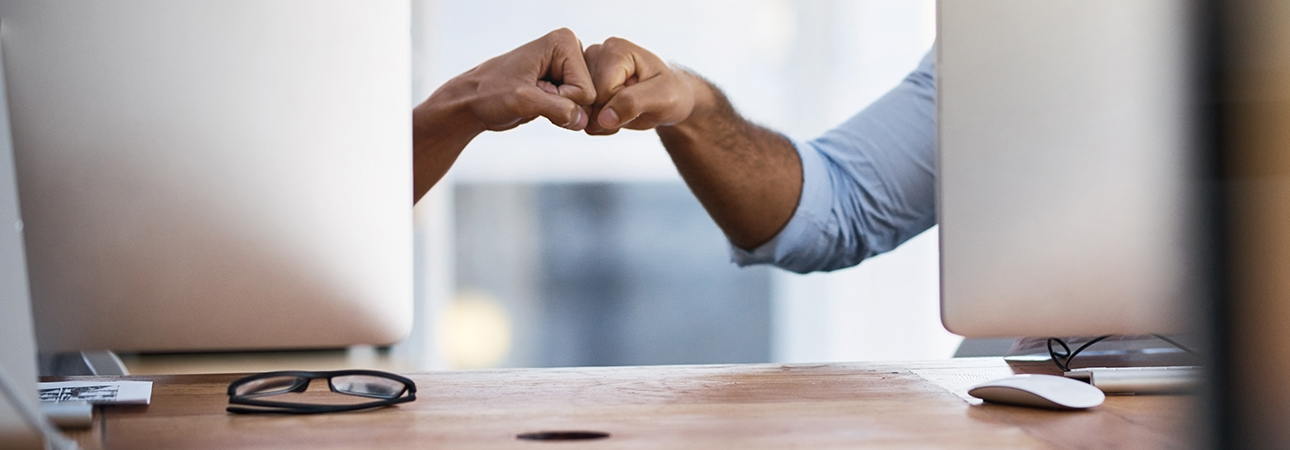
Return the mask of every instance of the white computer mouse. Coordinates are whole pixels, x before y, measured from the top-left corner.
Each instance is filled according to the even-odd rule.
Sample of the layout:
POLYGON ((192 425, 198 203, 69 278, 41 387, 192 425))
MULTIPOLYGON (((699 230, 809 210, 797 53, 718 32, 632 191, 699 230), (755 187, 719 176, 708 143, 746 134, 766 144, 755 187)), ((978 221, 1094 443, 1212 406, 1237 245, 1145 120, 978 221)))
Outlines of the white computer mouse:
POLYGON ((980 384, 970 389, 968 394, 988 402, 1024 406, 1064 410, 1092 408, 1103 403, 1105 395, 1100 389, 1082 381, 1060 376, 1033 374, 1021 374, 980 384))

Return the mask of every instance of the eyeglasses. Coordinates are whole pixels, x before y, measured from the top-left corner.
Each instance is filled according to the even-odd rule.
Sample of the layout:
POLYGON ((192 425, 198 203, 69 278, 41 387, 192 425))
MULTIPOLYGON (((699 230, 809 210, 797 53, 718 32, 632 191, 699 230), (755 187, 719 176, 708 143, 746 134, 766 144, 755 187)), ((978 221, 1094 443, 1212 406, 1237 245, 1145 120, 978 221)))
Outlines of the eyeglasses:
POLYGON ((416 390, 414 382, 408 378, 385 372, 369 370, 317 371, 280 371, 257 374, 237 379, 230 384, 228 389, 229 403, 235 405, 245 405, 250 407, 230 406, 225 410, 232 413, 310 414, 348 411, 381 407, 414 401, 416 390), (318 402, 272 400, 267 398, 293 393, 304 394, 313 379, 327 379, 331 392, 376 400, 353 403, 344 402, 353 397, 343 397, 338 399, 312 398, 318 402))

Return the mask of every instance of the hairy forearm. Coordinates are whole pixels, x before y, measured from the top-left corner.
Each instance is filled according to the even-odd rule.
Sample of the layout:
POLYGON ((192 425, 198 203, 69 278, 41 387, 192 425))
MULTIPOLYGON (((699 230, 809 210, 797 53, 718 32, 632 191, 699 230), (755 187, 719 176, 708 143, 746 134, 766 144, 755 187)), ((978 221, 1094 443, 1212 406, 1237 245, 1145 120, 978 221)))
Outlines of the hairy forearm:
POLYGON ((735 245, 747 249, 755 248, 773 238, 788 222, 797 206, 802 186, 801 162, 791 141, 775 132, 747 121, 737 113, 719 89, 694 74, 687 74, 696 100, 694 110, 686 120, 675 125, 655 128, 660 138, 686 183, 717 224, 735 245))

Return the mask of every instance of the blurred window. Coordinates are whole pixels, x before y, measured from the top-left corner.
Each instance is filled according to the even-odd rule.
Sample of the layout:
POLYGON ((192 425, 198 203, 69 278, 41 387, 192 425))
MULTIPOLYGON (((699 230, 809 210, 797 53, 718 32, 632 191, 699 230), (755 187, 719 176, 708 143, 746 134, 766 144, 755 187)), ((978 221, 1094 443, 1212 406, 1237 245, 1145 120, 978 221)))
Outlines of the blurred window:
MULTIPOLYGON (((464 332, 438 335, 450 365, 459 367, 701 363, 948 357, 958 340, 938 326, 935 232, 929 232, 910 245, 844 272, 803 277, 768 268, 738 269, 728 261, 726 240, 684 186, 654 133, 625 131, 610 137, 592 137, 552 127, 541 119, 512 131, 483 134, 468 147, 446 179, 453 184, 456 301, 497 307, 447 308, 443 320, 473 320, 506 334, 507 345, 467 345, 497 339, 464 332), (453 319, 454 311, 475 311, 467 318, 453 319), (504 317, 481 320, 479 310, 504 317)), ((801 140, 814 137, 851 116, 900 81, 930 48, 935 36, 933 0, 669 0, 642 2, 479 0, 424 0, 426 27, 418 34, 426 65, 416 83, 430 89, 483 61, 561 27, 571 28, 587 46, 614 35, 633 41, 669 61, 690 68, 721 87, 744 116, 801 140)))

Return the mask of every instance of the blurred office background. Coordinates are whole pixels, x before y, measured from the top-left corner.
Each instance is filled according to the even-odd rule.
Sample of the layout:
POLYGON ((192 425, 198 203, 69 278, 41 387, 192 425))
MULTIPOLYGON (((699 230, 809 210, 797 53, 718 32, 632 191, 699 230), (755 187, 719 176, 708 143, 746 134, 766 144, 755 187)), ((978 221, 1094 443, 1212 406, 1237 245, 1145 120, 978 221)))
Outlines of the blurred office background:
MULTIPOLYGON (((592 137, 559 129, 541 119, 512 131, 486 134, 473 141, 448 175, 416 208, 418 326, 411 337, 393 351, 424 369, 596 365, 886 360, 950 357, 959 341, 939 324, 937 240, 935 227, 896 250, 851 269, 828 274, 798 275, 767 267, 738 268, 729 261, 727 241, 683 184, 654 133, 625 131, 611 137, 592 137)), ((743 115, 797 139, 811 139, 846 119, 898 83, 930 49, 935 38, 934 0, 670 0, 639 2, 484 0, 413 0, 414 105, 452 76, 559 27, 569 27, 588 45, 616 36, 632 40, 671 62, 687 66, 722 87, 743 115)))

